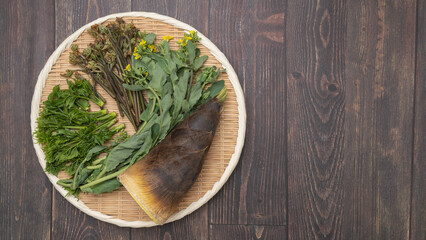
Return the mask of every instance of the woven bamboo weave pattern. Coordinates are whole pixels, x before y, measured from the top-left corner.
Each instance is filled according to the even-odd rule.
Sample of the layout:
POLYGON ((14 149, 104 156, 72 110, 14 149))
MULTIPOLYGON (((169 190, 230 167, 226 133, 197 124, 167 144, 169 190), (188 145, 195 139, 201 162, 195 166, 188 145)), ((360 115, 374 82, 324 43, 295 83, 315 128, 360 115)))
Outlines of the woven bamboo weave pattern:
MULTIPOLYGON (((192 203, 203 197, 206 192, 212 189, 213 185, 219 181, 227 166, 235 149, 238 132, 238 110, 236 95, 226 73, 221 73, 218 79, 224 79, 227 87, 228 95, 224 105, 224 109, 221 118, 214 140, 204 163, 203 168, 198 178, 179 206, 179 211, 185 209, 192 203)), ((119 190, 109 193, 99 195, 89 194, 80 194, 80 199, 85 205, 91 209, 116 218, 128 221, 150 221, 150 219, 137 204, 122 186, 119 190)), ((150 18, 134 17, 124 17, 123 19, 128 23, 133 22, 140 31, 153 32, 157 35, 157 41, 161 40, 162 36, 169 35, 175 37, 170 42, 171 49, 176 49, 178 39, 183 37, 183 30, 165 23, 150 18)), ((49 73, 42 94, 42 102, 46 100, 55 85, 60 85, 62 89, 67 87, 65 78, 60 75, 68 69, 76 69, 76 67, 70 64, 68 60, 70 49, 66 49, 60 56, 49 73)), ((203 66, 214 66, 221 67, 220 63, 210 52, 207 48, 199 44, 201 55, 208 55, 208 59, 203 66)), ((115 111, 118 115, 118 109, 115 102, 102 88, 98 86, 98 90, 107 101, 104 107, 109 111, 115 111)), ((89 43, 93 42, 93 38, 85 31, 78 38, 74 43, 78 44, 79 48, 84 49, 89 43)), ((127 118, 118 116, 119 123, 125 123, 127 132, 131 135, 135 132, 127 118)), ((58 178, 66 178, 66 174, 60 173, 58 178)), ((113 19, 106 22, 115 21, 113 19)))

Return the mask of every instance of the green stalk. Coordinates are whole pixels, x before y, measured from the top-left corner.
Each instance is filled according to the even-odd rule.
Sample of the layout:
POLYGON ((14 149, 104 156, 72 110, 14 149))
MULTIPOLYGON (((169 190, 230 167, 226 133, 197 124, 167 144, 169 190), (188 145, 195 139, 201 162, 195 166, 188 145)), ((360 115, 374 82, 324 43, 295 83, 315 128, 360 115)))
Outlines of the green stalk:
POLYGON ((134 107, 135 111, 136 115, 135 113, 136 123, 137 121, 140 125, 140 119, 139 117, 141 112, 140 111, 140 105, 138 99, 139 101, 139 99, 136 92, 132 92, 131 94, 133 95, 134 107))
POLYGON ((185 99, 189 99, 190 93, 192 89, 193 75, 193 71, 191 68, 190 73, 190 77, 188 87, 187 93, 185 99))
POLYGON ((92 95, 94 99, 90 98, 88 99, 100 107, 103 107, 104 103, 103 101, 98 98, 94 95, 92 95))
POLYGON ((159 104, 160 116, 162 112, 161 103, 161 99, 160 101, 159 97, 153 89, 149 86, 148 85, 148 89, 153 93, 159 104))
POLYGON ((102 167, 102 164, 97 164, 99 165, 91 166, 87 166, 86 168, 90 170, 94 170, 99 168, 102 167))
POLYGON ((120 106, 122 109, 127 118, 128 118, 135 129, 137 128, 137 127, 133 119, 121 103, 120 102, 120 106))
POLYGON ((107 122, 105 122, 95 128, 91 133, 92 133, 100 129, 101 128, 106 126, 108 128, 116 123, 118 121, 115 119, 113 119, 107 122))
MULTIPOLYGON (((103 169, 96 178, 95 180, 100 178, 106 173, 107 163, 106 163, 103 169)), ((124 128, 124 124, 121 124, 113 128, 114 130, 117 129, 119 131, 124 128)))
POLYGON ((106 113, 107 115, 107 110, 103 109, 95 112, 87 112, 87 114, 92 115, 96 115, 97 117, 105 115, 106 113), (99 116, 98 115, 99 113, 99 116))
POLYGON ((124 167, 118 171, 101 178, 98 179, 94 181, 80 187, 83 191, 85 187, 86 188, 96 185, 105 181, 113 178, 116 177, 122 173, 130 167, 131 166, 128 166, 124 167))
POLYGON ((114 112, 112 112, 108 114, 101 117, 98 117, 97 120, 98 121, 102 122, 103 121, 109 120, 116 117, 116 113, 114 112))
MULTIPOLYGON (((140 133, 144 128, 146 125, 148 121, 144 122, 143 124, 138 130, 136 134, 140 133)), ((151 115, 153 111, 154 111, 156 103, 156 99, 154 97, 154 102, 150 111, 150 113, 151 115)))
POLYGON ((113 119, 109 121, 104 123, 97 127, 97 130, 103 127, 109 128, 110 127, 116 123, 117 121, 117 119, 113 119))
POLYGON ((83 129, 87 127, 85 126, 65 126, 62 128, 73 129, 83 129))
POLYGON ((142 91, 138 91, 140 92, 137 92, 137 94, 139 98, 140 104, 142 108, 142 111, 141 112, 145 110, 145 100, 143 96, 142 91))
POLYGON ((134 100, 133 102, 133 97, 131 92, 132 91, 128 90, 126 92, 128 96, 130 101, 129 102, 129 106, 135 109, 135 105, 133 104, 134 100))
POLYGON ((93 79, 100 85, 101 85, 104 90, 114 99, 116 99, 116 94, 113 93, 113 91, 111 91, 111 89, 106 86, 103 82, 99 81, 99 79, 98 79, 94 76, 92 76, 92 80, 93 79))
POLYGON ((102 176, 106 173, 107 163, 106 163, 104 167, 97 177, 94 179, 96 180, 100 179, 102 177, 104 177, 102 176))
POLYGON ((68 187, 71 188, 71 184, 64 183, 59 180, 58 182, 57 180, 57 184, 64 187, 68 187))
POLYGON ((72 179, 61 179, 56 182, 67 183, 72 183, 72 179))
POLYGON ((104 157, 102 157, 93 161, 92 164, 92 165, 96 165, 100 163, 107 158, 106 157, 105 155, 104 157))
POLYGON ((124 124, 120 124, 116 126, 115 126, 110 129, 112 132, 116 133, 122 130, 123 128, 124 130, 125 125, 124 124))
POLYGON ((71 188, 73 190, 77 189, 76 188, 76 183, 79 172, 84 163, 88 160, 87 159, 86 157, 79 165, 75 173, 74 174, 73 180, 71 188))

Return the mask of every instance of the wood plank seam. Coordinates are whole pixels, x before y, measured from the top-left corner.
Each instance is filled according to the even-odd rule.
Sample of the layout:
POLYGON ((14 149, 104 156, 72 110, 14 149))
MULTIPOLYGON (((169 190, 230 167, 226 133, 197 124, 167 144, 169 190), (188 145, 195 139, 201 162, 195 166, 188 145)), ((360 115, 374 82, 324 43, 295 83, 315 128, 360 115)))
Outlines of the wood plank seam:
POLYGON ((284 112, 285 118, 285 150, 286 162, 285 166, 286 170, 285 172, 286 190, 286 207, 285 205, 286 211, 286 227, 287 239, 290 239, 290 231, 288 221, 289 223, 289 173, 288 168, 289 170, 288 139, 288 120, 289 122, 288 113, 288 79, 286 76, 288 75, 287 68, 287 63, 288 59, 287 52, 287 36, 286 32, 287 26, 288 20, 287 22, 288 12, 288 0, 285 1, 284 14, 284 29, 282 30, 284 33, 284 46, 285 51, 284 64, 285 69, 284 72, 285 79, 284 77, 285 87, 285 114, 284 112))
POLYGON ((412 154, 411 165, 410 188, 410 201, 409 220, 409 224, 408 239, 412 240, 412 218, 413 212, 414 180, 415 166, 414 162, 415 162, 416 133, 416 110, 417 90, 416 92, 417 86, 417 66, 418 44, 418 18, 419 10, 417 6, 419 6, 419 0, 417 0, 415 7, 416 11, 415 24, 415 44, 414 67, 414 84, 413 103, 412 136, 412 154))
POLYGON ((224 223, 226 224, 218 223, 210 223, 209 225, 227 226, 269 226, 271 227, 275 226, 279 226, 284 227, 289 225, 287 224, 247 224, 231 223, 224 223))
POLYGON ((424 97, 425 82, 424 84, 425 76, 421 74, 424 73, 424 58, 426 54, 425 43, 424 44, 425 30, 423 29, 425 24, 425 16, 420 14, 424 12, 423 8, 426 1, 416 0, 416 16, 415 27, 416 31, 415 35, 414 86, 413 109, 413 123, 412 156, 410 204, 409 229, 409 239, 424 239, 426 234, 426 226, 424 225, 426 220, 424 206, 425 208, 424 192, 422 195, 422 187, 417 184, 421 185, 425 178, 422 169, 425 166, 421 159, 425 156, 422 144, 424 140, 424 134, 425 122, 422 122, 426 115, 424 111, 425 110, 425 103, 421 101, 424 97), (415 191, 421 191, 419 193, 415 191))

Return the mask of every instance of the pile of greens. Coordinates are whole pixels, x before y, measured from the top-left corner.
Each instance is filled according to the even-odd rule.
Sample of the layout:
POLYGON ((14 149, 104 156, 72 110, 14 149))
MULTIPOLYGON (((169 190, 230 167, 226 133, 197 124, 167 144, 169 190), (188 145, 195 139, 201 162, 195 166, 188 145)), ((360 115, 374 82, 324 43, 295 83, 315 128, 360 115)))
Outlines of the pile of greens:
MULTIPOLYGON (((217 82, 217 78, 221 71, 214 67, 201 68, 208 56, 200 56, 200 51, 197 47, 197 42, 200 40, 196 32, 192 31, 178 41, 179 49, 175 51, 170 49, 169 42, 173 37, 164 36, 162 41, 157 45, 153 45, 156 36, 152 33, 140 35, 141 40, 136 45, 130 58, 130 62, 125 66, 121 63, 123 69, 115 70, 113 66, 111 72, 117 75, 124 90, 120 93, 124 95, 131 96, 147 96, 138 102, 141 106, 140 114, 133 120, 139 120, 136 134, 109 150, 106 157, 94 159, 100 153, 106 151, 106 147, 98 146, 93 148, 79 165, 71 179, 60 180, 58 184, 62 185, 72 194, 76 195, 82 191, 96 194, 113 191, 121 186, 116 177, 143 157, 169 133, 172 129, 203 104, 213 98, 223 101, 226 96, 226 88, 223 80, 217 82)), ((105 57, 111 48, 99 48, 97 50, 106 52, 94 54, 104 58, 94 58, 92 65, 105 67, 105 57)), ((108 74, 100 74, 96 76, 108 82, 108 74)), ((97 26, 100 32, 106 31, 104 27, 97 26)), ((74 57, 78 57, 81 53, 74 51, 74 57)), ((116 53, 116 61, 122 54, 126 53, 116 53)), ((84 68, 91 75, 92 68, 84 68)), ((119 28, 128 29, 126 23, 119 28)), ((134 106, 135 102, 127 103, 134 106)), ((117 24, 124 24, 119 20, 117 24)), ((114 30, 118 27, 109 27, 114 30)), ((133 43, 131 38, 128 42, 133 43)))
POLYGON ((37 121, 38 126, 34 134, 38 142, 41 144, 46 156, 46 171, 56 175, 60 171, 64 170, 69 174, 73 175, 76 171, 78 166, 85 157, 89 150, 98 145, 102 145, 107 141, 111 139, 113 135, 125 128, 123 124, 112 127, 116 122, 116 114, 113 112, 109 113, 105 110, 93 112, 89 112, 89 101, 94 103, 100 107, 105 103, 102 100, 95 96, 90 83, 77 73, 75 73, 73 78, 67 81, 68 85, 68 89, 60 89, 59 85, 54 87, 47 100, 43 102, 43 106, 37 121))
POLYGON ((90 35, 94 37, 94 43, 90 43, 87 48, 81 51, 76 44, 72 45, 69 59, 72 64, 78 66, 80 70, 90 75, 95 86, 99 84, 116 101, 121 116, 126 116, 135 128, 138 128, 140 124, 139 116, 145 108, 146 104, 145 100, 141 92, 132 92, 127 90, 123 87, 123 83, 133 84, 136 80, 131 78, 124 78, 123 75, 126 68, 130 62, 135 48, 142 37, 149 46, 154 47, 153 43, 156 35, 150 34, 142 33, 132 24, 126 24, 121 18, 117 18, 115 22, 107 25, 93 25, 88 31, 90 35))

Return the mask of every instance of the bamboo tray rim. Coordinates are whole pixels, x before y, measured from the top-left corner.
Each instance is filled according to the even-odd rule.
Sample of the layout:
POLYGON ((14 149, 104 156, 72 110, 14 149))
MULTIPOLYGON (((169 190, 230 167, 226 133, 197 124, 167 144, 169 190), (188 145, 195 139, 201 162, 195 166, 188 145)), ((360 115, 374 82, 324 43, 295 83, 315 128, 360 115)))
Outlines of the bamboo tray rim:
MULTIPOLYGON (((226 168, 219 181, 214 184, 212 189, 206 192, 203 197, 196 201, 191 203, 187 208, 180 211, 170 217, 166 223, 178 220, 198 209, 213 197, 219 191, 229 178, 238 163, 244 143, 246 127, 246 111, 243 92, 237 76, 233 68, 225 56, 208 38, 191 26, 171 17, 151 12, 125 12, 105 16, 97 19, 85 25, 65 39, 51 55, 40 73, 35 88, 31 106, 31 130, 33 134, 37 126, 36 121, 39 115, 42 92, 47 78, 53 66, 62 53, 86 30, 95 24, 100 24, 108 20, 118 17, 141 17, 154 19, 184 30, 188 32, 191 30, 197 31, 201 39, 200 43, 206 47, 210 52, 222 65, 227 71, 228 76, 236 94, 238 109, 238 134, 234 152, 226 168)), ((136 228, 157 226, 153 221, 128 221, 116 218, 91 209, 82 202, 73 196, 65 197, 67 191, 57 184, 58 177, 46 172, 48 178, 55 188, 66 200, 85 213, 99 220, 117 225, 123 227, 131 227, 136 228)), ((44 170, 46 164, 45 155, 41 147, 33 136, 33 143, 39 162, 44 170)))

